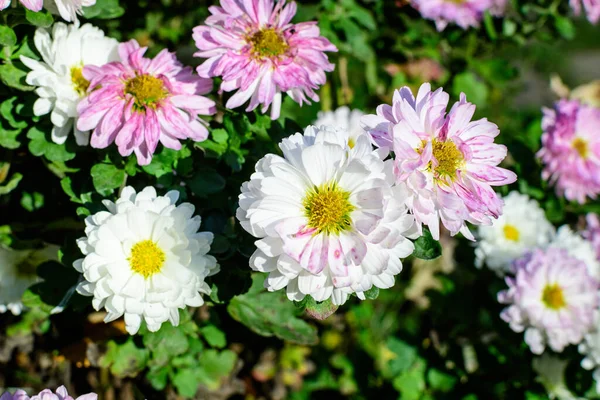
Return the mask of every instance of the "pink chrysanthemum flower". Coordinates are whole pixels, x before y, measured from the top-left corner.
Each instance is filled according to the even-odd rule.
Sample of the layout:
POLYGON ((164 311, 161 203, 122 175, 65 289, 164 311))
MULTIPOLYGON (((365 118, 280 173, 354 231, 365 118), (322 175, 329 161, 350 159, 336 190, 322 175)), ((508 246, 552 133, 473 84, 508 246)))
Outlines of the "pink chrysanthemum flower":
POLYGON ((499 132, 498 127, 485 119, 471 122, 476 106, 466 101, 466 96, 462 94, 459 100, 446 115, 449 96, 441 88, 432 93, 429 83, 421 85, 416 99, 407 86, 395 92, 392 105, 382 105, 377 108, 377 115, 364 116, 361 122, 379 147, 393 148, 395 156, 395 172, 397 183, 406 189, 407 204, 419 224, 427 224, 434 238, 439 239, 439 220, 454 235, 460 232, 471 240, 475 240, 465 223, 470 222, 477 225, 488 225, 502 213, 503 202, 491 187, 514 183, 517 176, 512 172, 497 166, 507 155, 507 147, 493 143, 499 132))
MULTIPOLYGON (((32 11, 38 12, 39 11, 43 8, 43 0, 19 0, 20 3, 26 8, 32 11)), ((3 10, 10 6, 11 2, 11 0, 0 0, 0 10, 3 10)))
POLYGON ((336 52, 337 48, 321 35, 316 22, 289 23, 296 12, 296 4, 293 2, 286 5, 286 0, 277 1, 269 0, 221 0, 221 7, 215 6, 208 8, 212 15, 206 19, 206 25, 195 27, 193 36, 199 51, 194 55, 207 59, 197 70, 199 75, 206 78, 220 76, 224 79, 220 89, 227 92, 238 90, 226 103, 226 108, 236 108, 250 100, 246 111, 254 110, 258 105, 262 105, 261 112, 265 113, 271 106, 271 119, 279 118, 283 91, 287 93, 293 100, 301 105, 305 102, 310 104, 310 100, 319 101, 319 97, 314 91, 326 82, 325 72, 333 71, 334 65, 329 63, 325 51, 336 52))
POLYGON ((582 8, 584 8, 587 15, 589 21, 594 24, 600 22, 600 0, 570 0, 570 5, 573 9, 576 15, 580 15, 582 11, 582 8))
POLYGON ((547 345, 556 352, 561 352, 567 345, 580 343, 585 335, 594 327, 594 311, 598 304, 598 283, 589 273, 585 263, 570 255, 566 249, 551 247, 545 250, 536 249, 515 262, 516 277, 506 279, 509 289, 498 294, 498 302, 511 305, 501 312, 502 319, 506 321, 515 332, 525 332, 525 340, 534 354, 541 354, 547 345))
POLYGON ((591 213, 586 214, 586 229, 581 232, 582 236, 591 243, 596 253, 597 259, 600 260, 600 219, 597 214, 591 213))
POLYGON ((494 15, 501 15, 504 11, 506 4, 506 0, 412 0, 411 4, 419 11, 424 18, 434 20, 438 31, 444 30, 450 21, 465 29, 472 27, 478 27, 482 19, 485 12, 488 11, 494 15))
POLYGON ((182 149, 179 140, 190 138, 196 141, 204 141, 208 135, 206 124, 197 114, 210 115, 216 111, 215 102, 201 95, 211 92, 212 81, 193 75, 192 68, 184 68, 173 53, 163 50, 153 59, 143 57, 147 47, 141 47, 134 39, 119 46, 120 62, 112 62, 100 67, 86 66, 83 70, 83 75, 90 83, 87 96, 78 105, 79 118, 77 125, 78 129, 83 131, 92 130, 91 145, 96 148, 105 148, 115 141, 121 155, 128 156, 134 151, 140 165, 146 165, 150 163, 159 141, 166 147, 177 150, 182 149))
POLYGON ((12 395, 8 392, 4 393, 0 398, 0 400, 98 400, 98 395, 94 393, 85 394, 76 398, 70 396, 64 386, 60 386, 54 394, 50 389, 45 389, 37 395, 30 397, 22 390, 18 390, 12 395))
POLYGON ((577 101, 563 100, 556 102, 554 109, 544 109, 542 144, 542 148, 537 155, 543 161, 544 167, 542 178, 549 181, 556 186, 557 193, 569 200, 584 203, 587 197, 594 199, 600 192, 600 137, 598 133, 600 129, 600 109, 582 104, 577 101))

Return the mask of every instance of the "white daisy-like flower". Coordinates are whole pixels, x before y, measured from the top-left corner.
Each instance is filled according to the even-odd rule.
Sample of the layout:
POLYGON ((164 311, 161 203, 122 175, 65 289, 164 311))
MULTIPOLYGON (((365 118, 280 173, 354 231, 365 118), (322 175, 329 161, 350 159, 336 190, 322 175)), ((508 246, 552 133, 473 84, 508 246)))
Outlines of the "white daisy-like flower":
POLYGON ((96 0, 44 0, 44 7, 54 14, 59 14, 65 21, 72 22, 78 21, 78 15, 83 15, 83 7, 92 6, 96 4, 96 0))
POLYGON ((538 380, 545 388, 551 400, 579 400, 567 387, 565 379, 565 373, 568 361, 559 358, 545 353, 540 357, 533 358, 532 366, 534 370, 538 375, 538 380))
POLYGON ((565 225, 560 227, 549 245, 550 247, 566 249, 570 255, 582 261, 587 265, 590 275, 600 280, 600 262, 597 257, 593 244, 589 241, 583 238, 580 234, 575 232, 568 226, 565 225))
POLYGON ((346 106, 342 106, 334 111, 319 112, 316 120, 313 125, 318 127, 325 126, 329 126, 337 128, 347 132, 349 136, 348 144, 350 148, 353 148, 359 136, 365 134, 365 131, 361 125, 360 120, 366 114, 359 110, 352 110, 346 106))
POLYGON ((514 261, 515 277, 505 277, 508 289, 498 294, 498 302, 510 305, 502 311, 501 316, 515 332, 525 332, 524 339, 534 354, 542 354, 547 345, 555 352, 561 352, 568 344, 579 344, 594 327, 594 313, 598 305, 598 295, 599 283, 590 273, 584 262, 573 256, 564 248, 549 247, 545 249, 536 249, 514 261))
POLYGON ((25 291, 33 284, 39 282, 39 278, 36 273, 37 266, 46 261, 53 260, 57 260, 58 247, 53 245, 49 245, 41 249, 17 250, 0 246, 0 313, 4 313, 8 311, 15 315, 19 315, 23 309, 23 305, 21 299, 25 291))
POLYGON ((545 246, 551 239, 554 233, 554 228, 546 218, 543 210, 536 201, 518 192, 514 191, 504 198, 504 208, 503 214, 493 221, 491 226, 479 226, 477 246, 475 250, 476 259, 475 264, 479 269, 484 263, 492 270, 501 275, 511 271, 511 265, 514 260, 521 256, 527 251, 537 247, 545 246))
POLYGON ((389 288, 394 284, 394 277, 403 269, 400 259, 409 255, 414 251, 413 243, 405 237, 415 237, 416 229, 413 216, 407 213, 400 188, 392 188, 393 177, 390 163, 386 165, 372 149, 368 137, 359 136, 352 150, 348 144, 350 137, 348 132, 329 127, 310 127, 302 134, 298 133, 283 140, 280 145, 284 157, 269 154, 257 163, 256 171, 242 187, 237 215, 242 227, 259 239, 256 243, 257 249, 250 260, 251 269, 269 274, 264 285, 270 292, 286 288, 288 299, 298 301, 309 295, 319 302, 330 298, 335 305, 342 305, 352 293, 364 300, 364 292, 374 287, 389 288))
POLYGON ((56 143, 61 144, 65 142, 70 131, 74 132, 76 140, 79 145, 87 145, 89 141, 89 132, 78 131, 76 122, 78 103, 85 95, 90 83, 82 75, 82 68, 88 65, 101 66, 109 62, 119 60, 117 48, 118 42, 114 39, 105 37, 103 31, 89 24, 81 26, 61 23, 55 23, 52 28, 52 32, 41 28, 37 29, 34 38, 34 43, 43 60, 37 61, 21 55, 21 61, 32 70, 26 77, 26 81, 29 85, 37 86, 36 93, 40 96, 34 105, 34 114, 38 116, 45 115, 50 113, 51 121, 54 126, 52 130, 52 140, 56 143))
POLYGON ((157 196, 154 187, 147 187, 137 195, 133 188, 125 187, 116 203, 107 200, 103 202, 108 211, 102 211, 86 218, 86 236, 78 240, 78 244, 85 257, 76 261, 74 267, 85 279, 76 290, 81 294, 94 297, 92 303, 96 311, 104 307, 108 313, 104 322, 110 322, 124 315, 127 331, 132 335, 138 331, 143 317, 150 331, 157 331, 163 322, 169 321, 176 326, 179 322, 179 309, 201 306, 204 302, 201 293, 210 294, 210 288, 204 278, 218 272, 219 268, 214 257, 208 255, 214 234, 207 232, 198 232, 201 222, 200 216, 193 217, 194 206, 188 203, 176 204, 180 193, 176 191, 170 191, 164 196, 157 196))

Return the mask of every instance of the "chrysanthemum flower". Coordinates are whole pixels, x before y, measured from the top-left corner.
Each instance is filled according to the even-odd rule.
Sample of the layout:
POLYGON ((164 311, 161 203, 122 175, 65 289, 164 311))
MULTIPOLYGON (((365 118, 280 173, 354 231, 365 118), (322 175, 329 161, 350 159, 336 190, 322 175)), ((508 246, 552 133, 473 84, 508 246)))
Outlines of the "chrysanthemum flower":
POLYGON ((512 271, 512 262, 527 252, 537 247, 542 247, 548 244, 554 233, 554 228, 546 218, 543 210, 536 201, 516 191, 512 191, 504 199, 503 214, 489 226, 482 226, 478 227, 476 255, 476 266, 481 267, 484 263, 491 269, 502 275, 512 271))
MULTIPOLYGON (((23 6, 32 11, 36 12, 40 11, 43 7, 43 0, 19 0, 19 1, 23 6)), ((0 10, 3 10, 9 7, 11 3, 11 0, 0 0, 0 10)))
POLYGON ((61 385, 54 393, 49 389, 45 389, 37 395, 29 397, 25 391, 18 389, 13 395, 7 392, 0 396, 0 400, 97 400, 98 395, 94 393, 85 394, 78 397, 76 399, 69 395, 65 387, 61 385))
POLYGON ((61 23, 55 23, 51 31, 44 29, 37 29, 34 38, 34 42, 43 61, 37 61, 21 55, 22 62, 31 69, 26 78, 26 82, 30 85, 37 86, 36 93, 39 97, 34 106, 34 114, 39 116, 50 113, 51 120, 54 126, 52 130, 52 140, 56 143, 61 144, 65 142, 70 132, 73 131, 78 145, 87 145, 89 141, 89 132, 78 130, 76 122, 78 117, 77 105, 86 94, 89 86, 89 81, 82 76, 82 68, 87 65, 100 66, 119 59, 117 51, 118 42, 114 39, 105 37, 103 31, 89 24, 81 26, 61 23))
POLYGON ((133 188, 125 187, 116 203, 104 200, 107 210, 86 218, 86 237, 79 239, 78 244, 85 257, 76 261, 73 265, 77 271, 82 272, 85 279, 78 287, 78 293, 94 297, 92 303, 96 311, 104 307, 108 313, 104 321, 109 322, 125 315, 126 330, 131 334, 137 333, 143 318, 150 331, 157 331, 163 322, 170 321, 174 326, 179 324, 179 310, 188 306, 198 307, 204 303, 200 293, 209 294, 211 289, 203 279, 217 273, 219 268, 214 257, 207 255, 214 236, 208 232, 197 232, 201 223, 200 216, 192 217, 195 207, 187 202, 175 207, 179 194, 176 190, 169 192, 164 196, 157 196, 155 189, 149 186, 137 195, 133 188))
POLYGON ((279 118, 283 92, 287 93, 293 100, 301 105, 306 102, 310 105, 310 100, 319 101, 319 97, 314 91, 326 82, 325 72, 333 71, 334 65, 329 62, 325 52, 334 52, 338 49, 321 35, 316 22, 289 23, 296 12, 296 4, 293 2, 286 5, 286 0, 244 0, 221 0, 221 7, 215 6, 208 8, 212 15, 206 19, 206 26, 199 26, 194 29, 194 38, 199 51, 194 55, 207 59, 197 70, 199 75, 207 78, 220 76, 223 80, 220 89, 227 92, 237 91, 226 103, 226 108, 235 108, 251 100, 245 111, 250 111, 261 105, 261 112, 265 113, 271 106, 271 119, 279 118))
POLYGON ((490 225, 493 218, 498 218, 502 212, 502 201, 491 187, 515 183, 516 175, 512 172, 497 166, 507 155, 507 147, 493 143, 499 132, 498 127, 485 119, 471 121, 476 106, 468 102, 464 93, 446 116, 449 95, 440 89, 432 93, 429 83, 421 85, 416 99, 408 86, 394 92, 393 105, 382 105, 377 108, 377 115, 364 116, 361 122, 379 147, 393 148, 395 156, 395 172, 397 183, 405 188, 408 206, 415 216, 418 225, 424 224, 428 225, 433 237, 439 239, 439 220, 454 235, 460 232, 470 239, 474 239, 465 222, 481 225, 490 225))
POLYGON ((503 13, 507 0, 412 0, 411 4, 419 11, 424 18, 434 20, 438 31, 444 30, 449 23, 454 23, 465 29, 472 27, 479 27, 481 21, 485 12, 488 11, 494 15, 499 15, 503 13))
POLYGON ((319 112, 316 120, 313 125, 317 127, 324 126, 328 126, 337 128, 348 133, 349 137, 349 147, 353 148, 359 136, 366 134, 361 124, 361 119, 365 114, 359 110, 351 110, 347 106, 343 106, 333 111, 319 112))
POLYGON ((19 315, 23 309, 23 305, 21 299, 25 291, 32 285, 39 281, 36 271, 37 266, 46 261, 51 260, 57 260, 58 247, 50 245, 40 249, 20 250, 16 250, 4 247, 0 245, 0 313, 4 313, 8 311, 15 315, 19 315))
POLYGON ((96 148, 105 148, 115 141, 121 155, 128 156, 134 151, 140 165, 146 165, 150 163, 159 141, 166 147, 177 150, 182 149, 179 140, 190 138, 196 141, 203 141, 208 137, 207 123, 199 118, 198 114, 212 115, 216 110, 214 101, 202 96, 211 91, 212 81, 194 75, 192 69, 188 67, 184 68, 173 53, 163 50, 153 59, 142 57, 148 48, 142 47, 134 40, 119 45, 120 62, 112 62, 100 67, 86 66, 83 70, 83 77, 90 82, 87 96, 79 103, 78 110, 80 116, 77 126, 81 131, 92 130, 91 145, 96 148))
POLYGON ((582 11, 582 8, 584 8, 587 15, 589 21, 594 24, 600 21, 600 0, 570 0, 570 5, 573 9, 576 15, 580 15, 582 11))
POLYGON ((574 200, 584 204, 587 196, 594 200, 600 191, 600 137, 596 133, 600 128, 600 109, 580 104, 578 101, 560 100, 555 105, 554 109, 544 109, 542 144, 542 149, 537 153, 544 165, 542 178, 549 181, 556 186, 557 193, 569 200, 574 200))
POLYGON ((400 259, 411 254, 415 246, 404 236, 415 237, 414 219, 407 211, 400 194, 391 187, 391 174, 381 159, 374 153, 366 135, 359 137, 353 149, 348 146, 349 133, 329 127, 308 127, 303 134, 298 133, 282 141, 283 157, 270 154, 259 161, 250 181, 242 185, 237 216, 243 228, 259 239, 256 243, 257 249, 250 260, 251 269, 269 274, 264 284, 270 292, 286 288, 288 299, 298 301, 309 295, 319 302, 331 298, 335 305, 343 304, 352 292, 364 300, 364 292, 374 287, 389 288, 394 284, 394 276, 401 272, 402 266, 400 259))
POLYGON ((596 258, 600 261, 600 220, 597 214, 591 213, 586 214, 586 228, 581 233, 582 237, 592 244, 596 254, 596 258))
POLYGON ((498 294, 498 302, 511 305, 502 311, 501 316, 515 332, 525 332, 525 340, 534 354, 541 354, 547 345, 556 352, 561 352, 567 345, 580 343, 585 335, 594 327, 594 311, 598 305, 598 281, 591 276, 585 263, 569 254, 566 249, 552 248, 536 249, 519 259, 515 263, 516 277, 506 279, 509 289, 498 294))
POLYGON ((567 224, 559 228, 549 244, 550 247, 559 248, 567 250, 570 255, 584 262, 586 265, 591 276, 592 276, 600 281, 600 262, 597 256, 593 243, 587 240, 579 233, 574 232, 567 224))
MULTIPOLYGON (((43 9, 44 4, 48 10, 54 14, 58 14, 66 21, 73 22, 78 20, 77 15, 83 15, 83 6, 91 6, 95 4, 97 0, 19 0, 20 3, 29 10, 37 12, 43 9)), ((0 11, 10 6, 12 0, 0 0, 0 11)))

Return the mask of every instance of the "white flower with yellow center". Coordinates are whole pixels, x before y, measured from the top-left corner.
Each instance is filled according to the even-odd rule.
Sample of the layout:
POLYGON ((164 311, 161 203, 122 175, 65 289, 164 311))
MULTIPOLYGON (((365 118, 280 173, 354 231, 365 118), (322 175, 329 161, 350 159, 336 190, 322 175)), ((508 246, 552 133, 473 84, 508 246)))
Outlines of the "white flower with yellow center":
POLYGON ((164 322, 169 321, 176 326, 179 322, 179 310, 188 306, 197 307, 203 304, 201 293, 210 294, 210 288, 204 278, 218 272, 219 268, 214 257, 208 255, 214 234, 207 232, 198 232, 201 222, 200 216, 193 217, 194 206, 188 203, 175 204, 179 196, 177 191, 168 192, 165 196, 157 196, 155 188, 147 187, 137 195, 133 188, 125 187, 116 203, 106 200, 104 204, 108 211, 101 211, 86 219, 86 236, 78 240, 78 244, 85 257, 74 262, 75 269, 82 273, 85 279, 76 290, 81 294, 94 297, 92 303, 96 311, 104 307, 108 313, 104 322, 110 322, 124 315, 127 331, 131 334, 137 333, 143 318, 150 331, 157 331, 164 322))
POLYGON ((298 301, 309 295, 319 302, 331 298, 335 305, 343 304, 352 292, 364 300, 364 293, 373 287, 388 288, 394 284, 394 277, 403 269, 400 259, 413 253, 414 246, 406 237, 415 237, 416 231, 413 217, 407 213, 401 191, 391 187, 392 178, 391 163, 386 165, 374 152, 366 136, 360 136, 351 152, 348 132, 328 127, 308 127, 303 134, 298 133, 282 141, 280 145, 284 157, 270 154, 259 161, 249 182, 243 183, 237 215, 243 228, 259 239, 256 243, 257 249, 250 260, 251 269, 269 274, 264 284, 270 292, 286 288, 288 299, 298 301))
POLYGON ((351 110, 347 106, 343 106, 333 111, 319 112, 317 120, 313 123, 316 127, 327 126, 335 127, 349 133, 348 146, 353 149, 359 136, 365 134, 365 131, 361 125, 361 119, 364 114, 361 110, 351 110))
POLYGON ((504 210, 497 220, 493 220, 491 226, 478 226, 476 257, 476 265, 479 269, 484 263, 492 270, 501 275, 511 271, 512 262, 529 250, 546 245, 551 239, 554 233, 554 228, 546 218, 543 210, 536 201, 523 194, 514 191, 504 198, 504 210))
POLYGON ((49 260, 57 260, 58 247, 53 245, 47 246, 41 249, 15 250, 0 245, 0 314, 9 311, 15 315, 19 315, 23 309, 23 305, 21 301, 22 296, 28 288, 39 280, 36 270, 37 266, 42 263, 49 260))
POLYGON ((51 31, 40 28, 36 31, 34 38, 35 45, 43 61, 37 61, 21 55, 21 61, 32 70, 26 77, 26 82, 30 85, 37 87, 36 92, 39 98, 34 105, 34 114, 38 116, 49 114, 53 125, 52 134, 52 141, 60 145, 65 142, 70 132, 73 131, 78 145, 87 145, 89 141, 89 132, 78 131, 76 122, 78 102, 85 96, 90 83, 83 77, 82 70, 83 66, 101 66, 109 62, 120 60, 117 50, 118 42, 114 39, 105 37, 103 31, 89 24, 81 26, 77 24, 69 25, 62 23, 55 23, 51 31))

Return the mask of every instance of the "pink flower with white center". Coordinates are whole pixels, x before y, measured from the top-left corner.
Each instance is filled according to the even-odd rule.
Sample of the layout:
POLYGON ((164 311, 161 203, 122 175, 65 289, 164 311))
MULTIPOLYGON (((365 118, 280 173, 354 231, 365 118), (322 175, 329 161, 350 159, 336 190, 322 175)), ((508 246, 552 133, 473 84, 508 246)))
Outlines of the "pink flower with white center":
POLYGON ((12 395, 8 392, 4 393, 0 398, 0 400, 98 400, 98 395, 94 393, 85 394, 76 398, 70 396, 64 386, 60 386, 54 394, 50 389, 45 389, 37 395, 30 397, 22 390, 18 390, 12 395))
POLYGON ((361 123, 379 147, 393 148, 395 159, 394 171, 397 183, 405 192, 406 201, 420 228, 422 224, 428 225, 433 237, 439 239, 439 220, 454 235, 460 232, 470 240, 475 240, 465 223, 469 222, 478 225, 490 225, 502 212, 503 202, 491 187, 509 184, 516 181, 516 175, 512 172, 497 166, 507 155, 507 147, 493 143, 499 132, 498 126, 484 119, 471 122, 476 106, 466 101, 466 97, 463 93, 458 101, 446 115, 449 96, 441 88, 432 93, 430 83, 421 85, 416 99, 408 86, 394 92, 393 105, 382 105, 377 108, 377 115, 364 116, 361 123))
POLYGON ((594 312, 598 305, 598 281, 591 276, 585 263, 570 255, 566 249, 550 247, 546 249, 537 249, 515 261, 515 278, 506 277, 509 289, 498 293, 498 301, 509 306, 501 312, 501 318, 506 321, 515 332, 525 332, 525 340, 534 354, 542 354, 547 344, 553 351, 560 352, 568 345, 580 343, 585 335, 594 328, 594 312))
POLYGON ((600 129, 600 109, 591 106, 583 105, 577 101, 563 100, 556 102, 554 109, 544 109, 544 116, 542 120, 542 127, 544 131, 542 138, 542 148, 537 155, 544 165, 542 178, 555 185, 557 193, 571 201, 576 201, 582 204, 586 201, 586 196, 595 199, 600 192, 600 137, 598 133, 600 129))
POLYGON ((597 214, 591 213, 586 214, 586 228, 580 233, 584 238, 591 243, 596 253, 597 260, 600 260, 600 219, 597 214))
POLYGON ((444 30, 450 21, 465 29, 472 27, 479 27, 481 21, 485 12, 488 11, 494 15, 501 15, 504 11, 506 4, 506 0, 412 0, 411 4, 419 11, 424 18, 434 20, 438 31, 444 30))
MULTIPOLYGON (((36 12, 40 11, 43 7, 43 0, 19 0, 20 3, 26 8, 32 11, 36 12)), ((9 7, 11 3, 11 0, 0 0, 0 10, 3 10, 9 7)))
POLYGON ((271 119, 279 118, 283 92, 287 93, 293 100, 301 105, 312 101, 319 101, 319 96, 314 91, 326 82, 325 72, 331 72, 335 66, 329 62, 325 52, 334 52, 338 49, 321 35, 316 22, 289 23, 296 12, 296 4, 292 2, 286 5, 286 0, 280 0, 275 3, 273 0, 220 0, 221 7, 213 6, 208 9, 212 15, 206 19, 206 25, 195 27, 193 36, 199 51, 194 55, 207 59, 197 70, 199 75, 206 78, 220 76, 223 80, 220 89, 226 92, 237 91, 226 103, 226 107, 232 109, 240 106, 250 100, 246 111, 250 111, 261 105, 261 112, 266 113, 271 106, 271 119))
POLYGON ((208 137, 207 123, 199 118, 198 114, 207 115, 215 114, 216 109, 214 101, 202 96, 210 92, 212 87, 212 81, 194 75, 191 68, 182 66, 173 54, 164 49, 153 59, 143 57, 147 47, 140 47, 135 39, 119 45, 120 62, 112 62, 99 67, 95 66, 84 66, 83 76, 90 82, 87 97, 81 100, 77 108, 79 115, 77 126, 82 131, 93 130, 91 137, 91 146, 95 148, 105 148, 115 141, 122 156, 127 156, 134 152, 140 165, 149 164, 159 142, 166 147, 176 150, 182 149, 180 140, 191 139, 195 141, 203 141, 208 137))
POLYGON ((580 15, 582 11, 582 8, 584 8, 587 15, 589 21, 594 24, 600 22, 600 0, 570 0, 570 5, 573 9, 576 15, 580 15))

